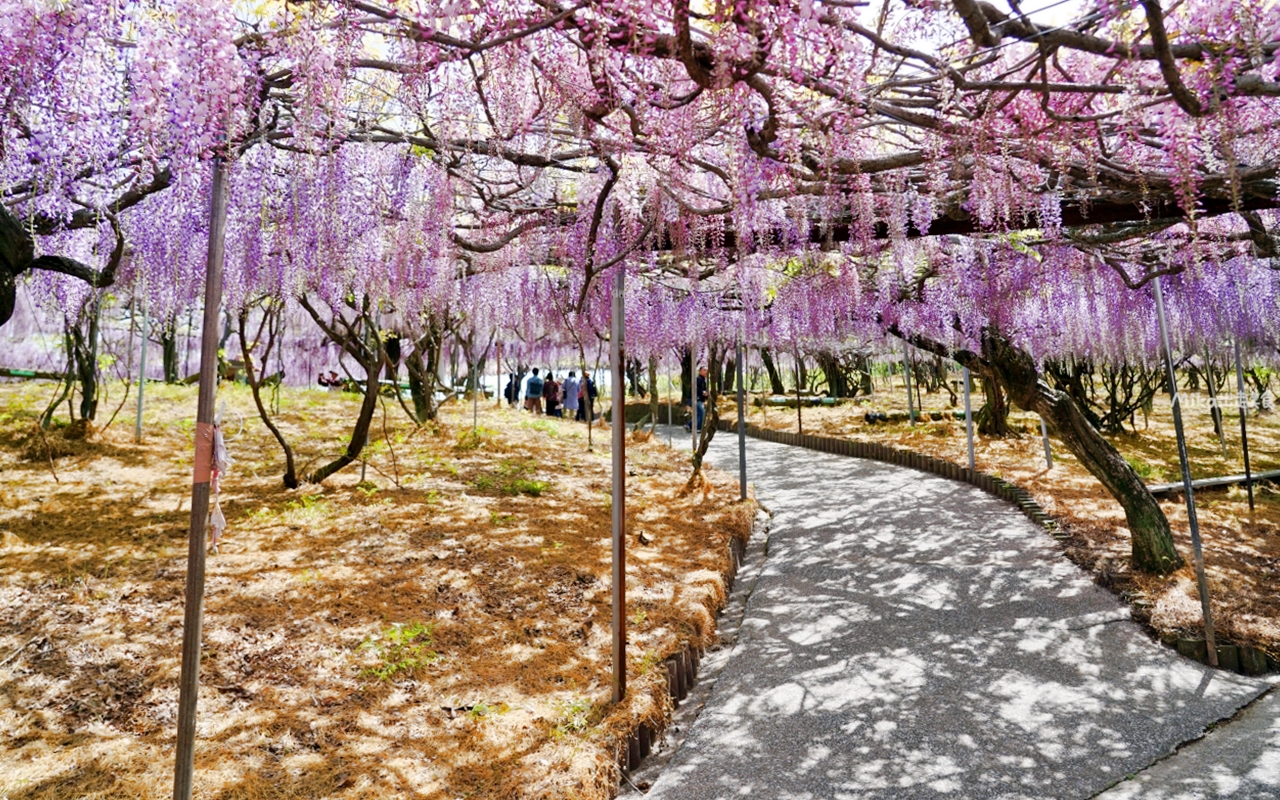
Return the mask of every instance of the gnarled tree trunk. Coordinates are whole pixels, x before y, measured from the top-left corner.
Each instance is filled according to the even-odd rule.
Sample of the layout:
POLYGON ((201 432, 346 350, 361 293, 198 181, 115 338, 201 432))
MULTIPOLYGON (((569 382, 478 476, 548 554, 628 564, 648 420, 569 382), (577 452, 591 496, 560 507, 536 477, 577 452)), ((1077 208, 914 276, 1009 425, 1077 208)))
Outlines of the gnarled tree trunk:
POLYGON ((1020 407, 1038 414, 1045 420, 1049 428, 1123 507, 1131 534, 1132 563, 1135 569, 1156 574, 1166 574, 1180 568, 1184 562, 1175 549, 1168 521, 1158 503, 1131 466, 1091 424, 1068 393, 1051 388, 1042 378, 1032 356, 995 331, 984 333, 983 358, 1008 390, 1010 399, 1020 407))

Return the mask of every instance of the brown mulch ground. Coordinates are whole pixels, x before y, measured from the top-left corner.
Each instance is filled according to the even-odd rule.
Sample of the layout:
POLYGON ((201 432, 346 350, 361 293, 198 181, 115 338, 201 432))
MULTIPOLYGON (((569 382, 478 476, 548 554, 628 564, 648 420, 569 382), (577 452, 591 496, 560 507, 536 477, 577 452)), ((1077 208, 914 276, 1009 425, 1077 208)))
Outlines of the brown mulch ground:
MULTIPOLYGON (((479 435, 471 435, 471 407, 448 406, 438 427, 415 431, 392 400, 375 423, 366 483, 355 464, 323 485, 286 491, 278 478, 282 458, 241 387, 223 386, 234 467, 224 483, 222 506, 231 525, 219 554, 209 557, 197 761, 198 798, 293 798, 454 797, 589 798, 610 797, 617 784, 614 754, 620 738, 642 721, 666 715, 662 660, 689 642, 711 642, 731 537, 747 536, 754 508, 736 503, 736 485, 715 473, 701 491, 683 494, 687 465, 655 442, 629 445, 629 697, 619 706, 610 705, 608 434, 599 428, 588 453, 585 427, 482 405, 479 435)), ((163 798, 171 794, 195 393, 190 387, 149 387, 145 442, 132 443, 132 400, 112 426, 82 439, 64 428, 39 438, 33 423, 53 392, 50 383, 0 384, 0 660, 18 652, 0 671, 0 798, 163 798)), ((305 464, 341 451, 358 401, 340 393, 285 389, 279 421, 305 464)))
MULTIPOLYGON (((1130 541, 1122 509, 1060 443, 1052 440, 1053 468, 1046 468, 1038 416, 1015 411, 1010 417, 1020 434, 1006 439, 978 437, 975 447, 976 467, 1026 488, 1069 534, 1065 552, 1133 605, 1135 615, 1164 639, 1204 635, 1185 506, 1181 497, 1160 502, 1174 529, 1175 543, 1188 564, 1170 576, 1158 578, 1133 572, 1129 567, 1130 541)), ((1262 647, 1274 658, 1280 654, 1280 493, 1273 485, 1256 486, 1256 511, 1250 512, 1243 487, 1197 493, 1197 507, 1214 618, 1219 640, 1262 647)), ((844 405, 802 409, 805 433, 892 444, 967 465, 964 421, 922 421, 913 428, 905 423, 866 424, 866 411, 907 411, 906 388, 877 381, 875 394, 844 405)), ((1178 481, 1180 474, 1171 410, 1166 397, 1160 396, 1150 419, 1136 418, 1137 431, 1109 437, 1115 447, 1152 483, 1178 481)), ((1193 479, 1243 473, 1238 416, 1230 409, 1225 418, 1226 454, 1215 435, 1205 399, 1184 393, 1183 407, 1193 479)), ((1252 469, 1256 472, 1280 468, 1280 415, 1268 414, 1248 417, 1252 469)), ((772 429, 795 431, 798 424, 796 408, 751 407, 749 421, 772 429)), ((924 411, 953 411, 946 393, 924 396, 924 411)), ((983 404, 981 395, 973 396, 974 413, 983 404)), ((727 404, 721 416, 734 413, 727 404)))

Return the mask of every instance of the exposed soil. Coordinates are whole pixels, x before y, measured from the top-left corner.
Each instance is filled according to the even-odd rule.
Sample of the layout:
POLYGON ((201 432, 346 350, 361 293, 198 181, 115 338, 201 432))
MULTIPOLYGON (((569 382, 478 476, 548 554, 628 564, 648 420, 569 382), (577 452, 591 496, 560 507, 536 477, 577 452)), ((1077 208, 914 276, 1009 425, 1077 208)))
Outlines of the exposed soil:
MULTIPOLYGON (((1070 536, 1065 545, 1067 554, 1133 605, 1135 616, 1167 641, 1180 636, 1203 637, 1203 622, 1196 588, 1186 507, 1180 495, 1160 502, 1174 529, 1175 543, 1188 564, 1170 576, 1158 578, 1129 569, 1130 541, 1122 508, 1062 445, 1051 438, 1053 467, 1046 466, 1038 416, 1015 411, 1010 416, 1018 435, 1004 439, 976 436, 975 466, 1030 490, 1039 504, 1059 521, 1070 536)), ((1244 487, 1197 492, 1196 501, 1215 625, 1219 640, 1262 647, 1273 657, 1280 656, 1280 492, 1273 485, 1255 486, 1256 511, 1250 512, 1244 487)), ((874 395, 837 406, 804 408, 801 413, 805 433, 891 444, 967 465, 965 423, 951 419, 950 398, 945 394, 924 395, 924 412, 947 412, 943 420, 921 420, 914 428, 905 422, 868 424, 863 418, 868 410, 907 412, 906 390, 899 382, 891 388, 878 379, 874 395)), ((1182 399, 1193 479, 1243 473, 1239 420, 1233 408, 1225 412, 1226 454, 1214 432, 1206 398, 1184 392, 1182 399)), ((1166 396, 1158 396, 1150 419, 1136 418, 1136 430, 1108 438, 1151 484, 1181 480, 1171 409, 1166 396)), ((1251 415, 1248 419, 1252 469, 1256 472, 1280 468, 1280 414, 1251 415)), ((799 423, 796 408, 751 407, 749 421, 772 429, 795 431, 799 423)), ((971 403, 976 414, 984 399, 976 393, 971 403)), ((727 404, 721 416, 735 414, 727 404)))
MULTIPOLYGON (((479 432, 471 434, 471 406, 447 405, 438 426, 416 431, 392 400, 375 423, 365 483, 357 463, 322 485, 285 490, 278 476, 282 458, 241 386, 222 387, 233 464, 220 501, 230 525, 218 555, 209 555, 196 766, 200 798, 599 798, 611 796, 617 785, 615 753, 626 731, 667 714, 663 659, 689 643, 711 642, 731 537, 746 537, 754 508, 736 502, 736 485, 714 471, 698 493, 681 494, 689 466, 656 442, 629 445, 629 695, 619 707, 610 704, 608 430, 595 431, 595 452, 587 452, 585 426, 481 405, 479 432)), ((16 653, 0 670, 0 795, 9 798, 163 798, 171 795, 195 399, 194 388, 149 386, 144 444, 133 444, 132 401, 112 426, 96 433, 59 428, 40 438, 34 422, 53 392, 50 383, 0 384, 0 660, 16 653)), ((353 396, 315 390, 284 390, 279 421, 306 464, 341 452, 358 404, 353 396)))

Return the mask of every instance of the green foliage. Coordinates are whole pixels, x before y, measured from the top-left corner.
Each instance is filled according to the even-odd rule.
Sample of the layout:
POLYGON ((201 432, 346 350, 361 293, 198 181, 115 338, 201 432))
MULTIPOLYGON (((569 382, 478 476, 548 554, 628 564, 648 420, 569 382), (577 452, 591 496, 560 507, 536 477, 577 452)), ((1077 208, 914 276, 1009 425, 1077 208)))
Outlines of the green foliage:
POLYGON ((397 623, 364 641, 359 649, 373 652, 378 661, 377 665, 363 669, 361 675, 384 681, 390 680, 400 674, 412 674, 422 668, 440 660, 441 656, 432 649, 434 625, 417 622, 407 624, 397 623))
POLYGON ((559 435, 559 430, 556 425, 544 419, 534 419, 520 422, 522 428, 536 430, 545 433, 551 437, 555 437, 559 435))
POLYGON ((505 703, 500 703, 491 705, 483 701, 478 701, 467 712, 470 718, 478 720, 493 714, 502 714, 506 713, 510 710, 510 706, 505 703))
POLYGON ((536 471, 536 463, 529 460, 502 459, 493 469, 478 476, 472 482, 474 487, 481 491, 496 491, 513 496, 524 494, 539 496, 551 488, 550 483, 528 477, 536 471))
POLYGON ((585 698, 576 698, 570 702, 559 701, 554 704, 556 715, 553 731, 553 737, 562 738, 570 734, 582 734, 588 731, 596 714, 596 710, 592 703, 585 698))
POLYGON ((1126 456, 1125 459, 1138 475, 1145 480, 1154 480, 1158 481, 1163 479, 1163 473, 1160 469, 1141 459, 1136 457, 1126 456))
POLYGON ((483 426, 479 426, 472 430, 469 430, 463 433, 458 437, 457 448, 461 450, 475 450, 479 449, 495 439, 497 435, 497 431, 483 426))
POLYGON ((327 501, 322 494, 304 494, 303 494, 285 504, 285 514, 294 519, 311 519, 324 516, 329 510, 327 501))
POLYGON ((367 497, 370 497, 379 491, 379 487, 371 481, 365 480, 357 484, 355 488, 367 497))

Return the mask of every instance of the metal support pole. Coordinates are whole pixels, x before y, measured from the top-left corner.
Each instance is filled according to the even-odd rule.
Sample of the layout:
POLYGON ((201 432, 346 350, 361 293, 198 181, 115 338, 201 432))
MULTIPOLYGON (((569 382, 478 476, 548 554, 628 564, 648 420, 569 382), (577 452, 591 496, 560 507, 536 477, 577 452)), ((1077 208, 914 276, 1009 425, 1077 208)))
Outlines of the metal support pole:
POLYGON ((903 366, 906 389, 908 397, 909 415, 909 419, 911 426, 915 426, 916 422, 916 413, 913 394, 909 345, 904 344, 903 355, 903 366))
POLYGON ((146 369, 149 322, 148 311, 148 305, 144 296, 142 303, 141 348, 138 378, 138 388, 135 427, 135 443, 141 443, 142 437, 142 428, 144 408, 144 390, 146 378, 146 369))
POLYGON ((1255 504, 1251 472, 1251 466, 1247 434, 1247 411, 1248 403, 1245 389, 1239 343, 1238 338, 1234 343, 1235 366, 1237 379, 1237 401, 1240 418, 1241 438, 1246 479, 1245 483, 1248 495, 1250 511, 1253 512, 1255 504))
POLYGON ((1218 666, 1214 630, 1194 497, 1194 492, 1190 470, 1171 347, 1162 295, 1160 278, 1156 277, 1153 282, 1160 335, 1165 357, 1167 378, 1172 399, 1172 407, 1182 475, 1199 592, 1204 622, 1208 659, 1211 666, 1218 666))
POLYGON ((1041 418, 1040 422, 1046 465, 1046 469, 1052 469, 1053 463, 1051 452, 1051 447, 1045 419, 1041 418))
POLYGON ((737 389, 737 418, 739 461, 740 499, 745 501, 747 497, 747 477, 746 454, 744 369, 743 361, 744 349, 739 340, 736 351, 737 389))
MULTIPOLYGON (((473 400, 473 434, 478 428, 478 423, 479 363, 477 362, 471 369, 471 376, 473 400)), ((399 387, 397 386, 395 391, 399 392, 399 387)))
POLYGON ((966 429, 968 464, 970 470, 975 470, 974 434, 973 429, 973 418, 971 406, 971 376, 970 371, 967 367, 963 367, 965 421, 966 429))
POLYGON ((496 406, 500 409, 504 399, 503 396, 503 390, 501 368, 502 346, 500 342, 495 345, 495 379, 496 377, 495 394, 496 406))
POLYGON ((178 723, 173 800, 191 800, 193 785, 194 757, 205 576, 205 535, 207 522, 213 457, 214 415, 217 384, 218 346, 227 205, 225 164, 220 157, 213 160, 209 231, 195 444, 188 558, 179 695, 178 723))
MULTIPOLYGON (((621 702, 626 692, 626 651, 625 532, 625 419, 620 412, 615 398, 612 419, 612 606, 613 662, 612 699, 615 704, 621 702)), ((624 291, 624 269, 620 266, 615 274, 612 308, 611 355, 612 365, 612 390, 614 398, 624 397, 625 364, 623 295, 624 291)))

